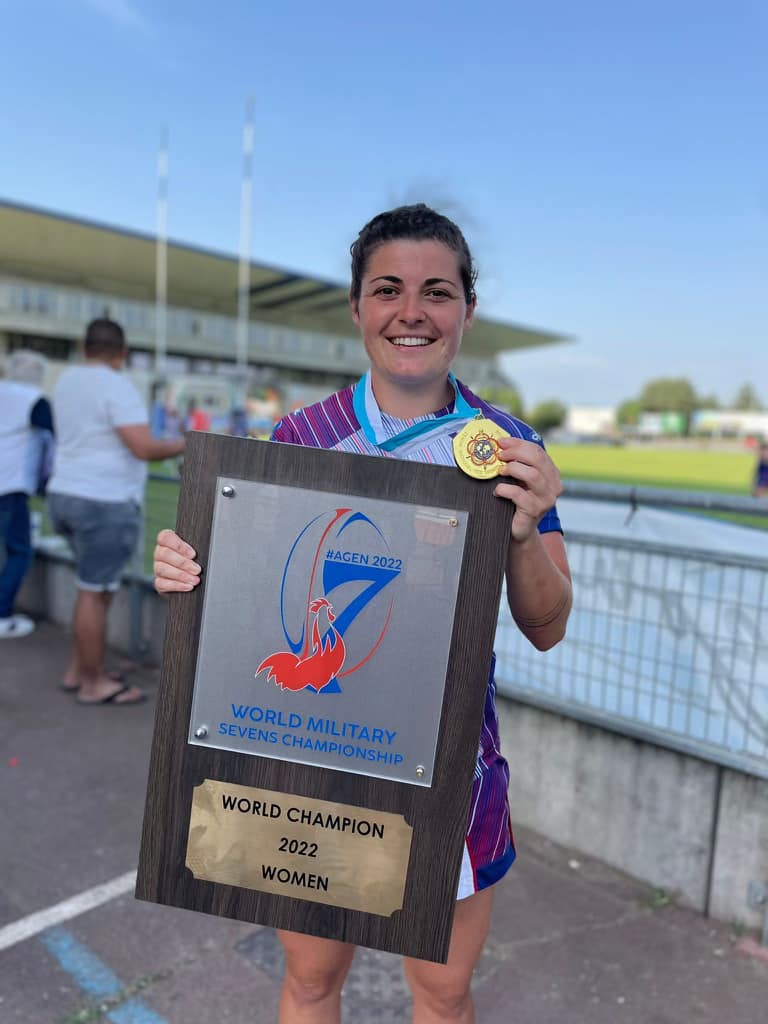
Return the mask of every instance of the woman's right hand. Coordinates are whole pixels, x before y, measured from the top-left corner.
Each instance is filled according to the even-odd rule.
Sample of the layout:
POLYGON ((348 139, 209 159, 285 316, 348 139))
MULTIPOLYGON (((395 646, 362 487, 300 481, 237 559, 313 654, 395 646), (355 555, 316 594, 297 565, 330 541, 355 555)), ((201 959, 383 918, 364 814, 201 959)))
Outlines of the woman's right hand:
POLYGON ((161 594, 191 591, 200 581, 201 566, 194 559, 196 554, 193 548, 179 537, 173 530, 165 529, 159 532, 153 556, 153 566, 155 577, 154 583, 156 591, 161 594))

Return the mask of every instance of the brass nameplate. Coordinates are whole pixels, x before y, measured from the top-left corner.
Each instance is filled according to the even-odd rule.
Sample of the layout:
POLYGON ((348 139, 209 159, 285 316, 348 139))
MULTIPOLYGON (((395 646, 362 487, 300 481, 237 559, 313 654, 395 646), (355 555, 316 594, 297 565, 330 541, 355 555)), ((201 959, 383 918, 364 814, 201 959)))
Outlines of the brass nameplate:
POLYGON ((207 779, 194 789, 185 864, 197 878, 385 916, 401 909, 413 830, 401 815, 207 779))

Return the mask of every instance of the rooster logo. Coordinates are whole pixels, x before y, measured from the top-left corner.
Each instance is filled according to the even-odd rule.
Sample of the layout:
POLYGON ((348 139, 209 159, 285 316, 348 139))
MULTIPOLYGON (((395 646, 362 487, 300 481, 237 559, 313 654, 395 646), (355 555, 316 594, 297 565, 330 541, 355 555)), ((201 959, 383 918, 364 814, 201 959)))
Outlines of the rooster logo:
POLYGON ((356 625, 360 616, 376 597, 396 579, 400 572, 401 561, 391 557, 386 539, 370 518, 348 506, 322 512, 307 524, 293 543, 285 565, 280 594, 280 615, 286 647, 264 658, 258 666, 255 677, 267 670, 267 679, 284 691, 305 691, 329 694, 342 692, 339 680, 356 672, 368 663, 381 644, 388 629, 393 606, 392 598, 371 616, 361 632, 356 625), (332 557, 342 547, 356 556, 347 560, 332 557))
POLYGON ((319 691, 338 675, 344 663, 346 652, 343 638, 334 626, 335 616, 332 606, 326 598, 319 598, 312 601, 308 609, 307 626, 310 616, 314 616, 304 647, 299 655, 289 651, 274 653, 263 660, 256 670, 255 676, 268 669, 267 680, 274 680, 276 685, 285 690, 298 691, 310 686, 319 691), (328 622, 328 630, 321 636, 318 621, 324 608, 328 622))

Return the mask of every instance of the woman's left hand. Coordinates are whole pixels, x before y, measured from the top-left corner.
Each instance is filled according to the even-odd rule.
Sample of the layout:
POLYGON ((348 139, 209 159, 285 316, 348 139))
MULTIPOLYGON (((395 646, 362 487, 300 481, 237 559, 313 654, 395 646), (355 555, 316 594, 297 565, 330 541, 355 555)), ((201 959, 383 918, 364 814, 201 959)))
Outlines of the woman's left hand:
POLYGON ((533 442, 511 437, 501 439, 499 457, 505 464, 499 474, 499 482, 494 491, 495 496, 514 501, 515 507, 511 528, 512 539, 517 542, 524 542, 537 530, 539 521, 554 505, 563 490, 559 471, 545 450, 539 445, 533 442))

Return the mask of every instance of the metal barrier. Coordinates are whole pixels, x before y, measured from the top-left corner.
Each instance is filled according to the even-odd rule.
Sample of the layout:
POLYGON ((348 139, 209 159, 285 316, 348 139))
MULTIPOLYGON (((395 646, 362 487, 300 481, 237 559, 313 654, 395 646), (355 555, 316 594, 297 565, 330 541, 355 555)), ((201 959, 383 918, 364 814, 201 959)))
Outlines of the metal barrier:
MULTIPOLYGON (((623 539, 567 530, 567 543, 576 596, 566 639, 550 652, 538 652, 520 635, 503 605, 496 640, 498 692, 525 702, 768 779, 768 559, 664 545, 649 541, 623 539)), ((768 518, 768 502, 758 499, 582 484, 566 485, 565 496, 621 502, 633 507, 706 509, 768 518)))

